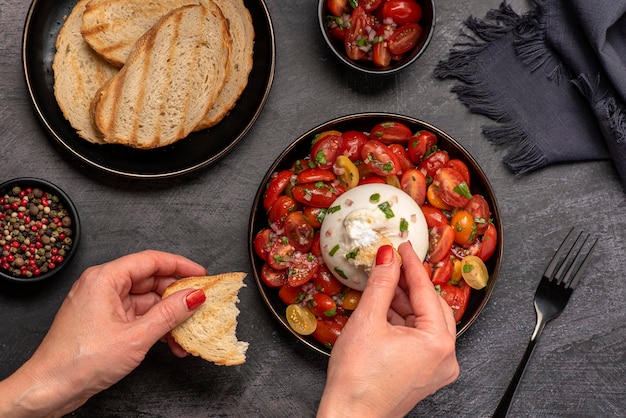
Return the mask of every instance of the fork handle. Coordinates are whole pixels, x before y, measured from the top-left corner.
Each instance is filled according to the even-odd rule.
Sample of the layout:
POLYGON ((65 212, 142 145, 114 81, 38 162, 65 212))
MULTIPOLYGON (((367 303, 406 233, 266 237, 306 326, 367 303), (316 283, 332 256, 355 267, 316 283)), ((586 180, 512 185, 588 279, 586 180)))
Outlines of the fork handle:
POLYGON ((492 417, 493 418, 504 418, 506 417, 516 391, 519 383, 523 375, 529 360, 533 352, 537 342, 539 334, 536 331, 531 338, 524 354, 516 370, 514 375, 505 392, 492 417))

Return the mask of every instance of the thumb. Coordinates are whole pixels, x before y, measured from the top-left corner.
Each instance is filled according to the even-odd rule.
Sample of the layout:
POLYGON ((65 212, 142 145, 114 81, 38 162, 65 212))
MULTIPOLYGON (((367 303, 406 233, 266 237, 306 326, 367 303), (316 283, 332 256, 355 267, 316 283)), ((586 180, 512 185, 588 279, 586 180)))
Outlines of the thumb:
POLYGON ((144 329, 142 337, 151 345, 155 343, 177 326, 192 316, 196 309, 204 303, 206 299, 205 292, 201 289, 183 289, 172 294, 157 303, 144 314, 138 321, 142 323, 144 329))
POLYGON ((373 318, 380 318, 386 321, 388 311, 395 294, 396 289, 398 285, 400 273, 400 265, 394 248, 390 245, 384 245, 379 248, 377 254, 375 263, 372 267, 371 272, 360 300, 359 304, 355 313, 357 313, 360 307, 362 311, 367 311, 371 314, 373 318))

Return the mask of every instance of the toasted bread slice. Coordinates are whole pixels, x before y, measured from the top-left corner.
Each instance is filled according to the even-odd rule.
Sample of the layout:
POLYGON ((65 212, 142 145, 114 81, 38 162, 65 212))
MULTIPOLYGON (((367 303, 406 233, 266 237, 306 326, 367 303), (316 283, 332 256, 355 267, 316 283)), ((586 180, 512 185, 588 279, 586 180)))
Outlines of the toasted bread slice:
POLYGON ((238 340, 236 335, 237 317, 240 311, 236 306, 239 289, 245 285, 243 281, 246 273, 226 273, 212 276, 190 277, 176 281, 163 292, 163 299, 179 290, 190 288, 202 289, 206 296, 206 301, 194 312, 193 316, 172 330, 171 334, 179 345, 192 355, 200 357, 215 364, 229 366, 243 364, 246 360, 246 352, 249 344, 238 340))
POLYGON ((90 104, 95 94, 101 86, 118 72, 117 68, 111 65, 92 50, 83 39, 80 32, 83 13, 89 0, 80 0, 75 6, 63 25, 56 40, 56 51, 52 66, 54 77, 54 93, 58 104, 64 116, 81 138, 93 143, 104 143, 102 136, 94 124, 90 114, 90 104))
POLYGON ((90 0, 85 9, 80 30, 85 40, 95 51, 112 64, 118 67, 122 67, 126 61, 129 54, 137 40, 161 18, 176 8, 191 4, 199 4, 199 0, 162 0, 157 2, 141 0, 90 0))
POLYGON ((202 121, 194 130, 206 129, 215 125, 221 121, 235 105, 248 83, 248 78, 253 66, 253 52, 255 34, 251 15, 242 0, 213 0, 220 8, 228 22, 229 32, 232 39, 232 54, 230 62, 228 79, 214 105, 202 121))
POLYGON ((169 145, 187 136, 205 116, 214 103, 226 80, 231 47, 226 21, 220 9, 213 3, 207 1, 206 5, 189 5, 175 9, 162 18, 137 41, 123 68, 96 93, 92 107, 95 124, 103 135, 105 142, 126 145, 137 148, 148 149, 169 145))

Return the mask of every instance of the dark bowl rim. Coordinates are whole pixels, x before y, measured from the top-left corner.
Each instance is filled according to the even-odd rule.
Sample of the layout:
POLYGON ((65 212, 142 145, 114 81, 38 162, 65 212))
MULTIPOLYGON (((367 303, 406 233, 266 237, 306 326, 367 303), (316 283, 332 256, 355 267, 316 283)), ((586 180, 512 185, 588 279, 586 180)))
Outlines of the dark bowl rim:
MULTIPOLYGON (((285 165, 285 158, 293 152, 305 145, 307 140, 311 139, 314 134, 330 129, 334 126, 344 123, 355 123, 362 119, 390 119, 415 125, 419 125, 434 132, 439 138, 443 138, 454 148, 453 153, 461 153, 471 165, 470 171, 479 177, 482 187, 477 188, 490 203, 490 208, 498 236, 498 241, 495 252, 487 263, 490 273, 490 277, 487 287, 472 293, 482 295, 478 302, 470 296, 470 305, 474 311, 470 318, 465 318, 457 328, 457 338, 463 335, 478 318, 486 306, 495 288, 503 258, 504 229, 499 204, 495 195, 494 189, 482 168, 475 159, 459 142, 444 131, 433 125, 420 119, 395 113, 379 112, 361 112, 338 117, 320 124, 300 135, 283 150, 268 169, 260 184, 252 204, 248 227, 248 245, 249 257, 255 282, 264 302, 275 318, 293 335, 301 342, 318 353, 326 356, 330 356, 330 351, 317 342, 310 336, 303 336, 298 334, 288 325, 284 313, 277 312, 265 289, 265 285, 259 277, 260 261, 254 250, 254 238, 257 231, 257 224, 263 220, 256 214, 262 206, 262 199, 266 184, 273 172, 285 165)), ((451 149, 444 148, 447 152, 451 149)))
POLYGON ((326 29, 326 20, 323 12, 325 4, 328 0, 319 0, 318 5, 318 24, 323 37, 326 44, 336 58, 345 65, 355 71, 367 74, 383 76, 395 74, 416 62, 426 51, 434 35, 436 23, 436 19, 435 0, 421 0, 424 2, 428 2, 432 11, 431 23, 429 27, 428 33, 421 47, 410 54, 412 56, 402 63, 394 67, 377 69, 373 67, 367 67, 359 65, 342 54, 335 46, 326 29))
POLYGON ((67 193, 57 185, 48 180, 35 177, 17 177, 0 183, 0 194, 9 187, 16 185, 22 187, 25 185, 37 185, 42 188, 57 195, 62 201, 72 216, 73 224, 73 239, 72 246, 69 253, 62 263, 53 270, 35 277, 27 278, 17 277, 7 273, 0 268, 0 278, 15 283, 37 283, 51 279, 65 268, 70 263, 77 251, 81 240, 81 225, 79 213, 75 205, 67 193))

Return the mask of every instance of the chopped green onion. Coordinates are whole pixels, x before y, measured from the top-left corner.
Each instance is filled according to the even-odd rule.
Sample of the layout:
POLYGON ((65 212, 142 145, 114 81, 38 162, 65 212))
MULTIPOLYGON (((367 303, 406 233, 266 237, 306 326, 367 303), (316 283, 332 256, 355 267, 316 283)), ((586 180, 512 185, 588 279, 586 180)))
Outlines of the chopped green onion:
POLYGON ((340 248, 339 244, 338 244, 334 246, 329 253, 330 256, 334 256, 335 254, 340 248))
POLYGON ((342 276, 342 278, 347 280, 347 277, 344 272, 340 268, 336 267, 335 266, 335 271, 338 273, 341 278, 342 276))
POLYGON ((342 209, 340 205, 335 205, 337 206, 333 206, 327 209, 328 213, 334 213, 342 209))
POLYGON ((403 217, 400 221, 400 230, 401 232, 408 231, 408 227, 409 227, 408 221, 404 218, 403 217))
POLYGON ((384 202, 378 205, 378 206, 380 210, 384 213, 386 218, 389 219, 394 217, 395 215, 391 208, 390 204, 388 202, 384 202))
POLYGON ((346 254, 345 257, 347 259, 355 259, 359 252, 359 250, 358 248, 353 251, 350 251, 352 252, 346 254))

